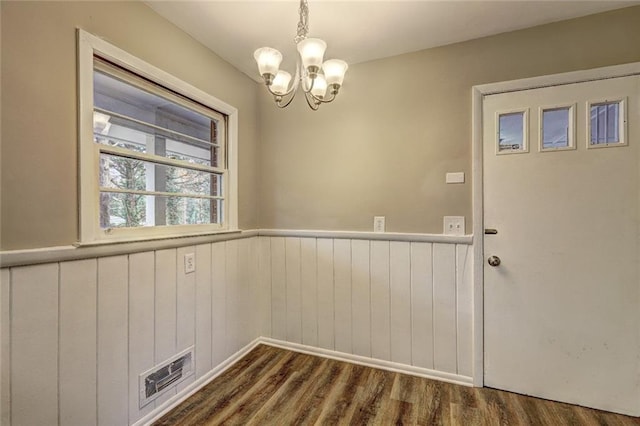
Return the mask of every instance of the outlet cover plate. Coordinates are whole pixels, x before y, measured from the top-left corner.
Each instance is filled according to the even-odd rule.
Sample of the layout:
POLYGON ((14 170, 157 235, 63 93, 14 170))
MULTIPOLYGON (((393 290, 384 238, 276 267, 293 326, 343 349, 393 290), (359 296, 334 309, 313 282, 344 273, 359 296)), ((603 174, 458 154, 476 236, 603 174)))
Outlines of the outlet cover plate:
POLYGON ((374 227, 374 232, 379 233, 384 233, 385 231, 385 216, 374 216, 374 222, 373 229, 374 227))
POLYGON ((444 216, 444 235, 451 235, 460 236, 465 235, 465 220, 464 216, 444 216))
POLYGON ((465 177, 464 172, 449 172, 447 173, 446 174, 446 183, 449 184, 453 184, 464 183, 465 181, 465 177))
POLYGON ((184 269, 186 274, 195 272, 196 265, 195 264, 195 254, 193 253, 188 253, 184 255, 184 269))

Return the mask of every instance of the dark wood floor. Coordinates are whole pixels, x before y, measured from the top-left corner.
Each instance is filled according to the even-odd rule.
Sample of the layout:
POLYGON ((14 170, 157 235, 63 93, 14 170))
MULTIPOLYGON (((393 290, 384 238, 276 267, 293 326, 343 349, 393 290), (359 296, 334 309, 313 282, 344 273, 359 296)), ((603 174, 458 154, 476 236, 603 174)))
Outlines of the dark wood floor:
POLYGON ((224 373, 154 424, 157 425, 404 425, 640 425, 640 419, 484 388, 472 388, 375 369, 260 345, 224 373))

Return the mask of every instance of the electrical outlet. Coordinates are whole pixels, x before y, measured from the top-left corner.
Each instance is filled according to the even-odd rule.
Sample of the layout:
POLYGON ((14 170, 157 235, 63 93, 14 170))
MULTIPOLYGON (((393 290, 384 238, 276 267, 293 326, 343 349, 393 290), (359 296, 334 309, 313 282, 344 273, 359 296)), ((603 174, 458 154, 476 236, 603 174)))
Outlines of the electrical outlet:
POLYGON ((444 235, 456 235, 458 236, 465 235, 465 220, 464 216, 444 216, 444 235))
POLYGON ((384 233, 385 231, 385 216, 374 216, 374 225, 373 223, 374 232, 379 233, 384 233))
POLYGON ((195 257, 194 253, 188 253, 184 255, 184 269, 185 273, 191 273, 195 272, 196 265, 195 264, 195 257))

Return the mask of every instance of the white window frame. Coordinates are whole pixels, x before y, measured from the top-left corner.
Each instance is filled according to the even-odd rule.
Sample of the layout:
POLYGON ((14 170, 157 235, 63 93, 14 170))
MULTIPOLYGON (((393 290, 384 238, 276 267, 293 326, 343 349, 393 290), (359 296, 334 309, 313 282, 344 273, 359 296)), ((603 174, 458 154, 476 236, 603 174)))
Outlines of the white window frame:
POLYGON ((559 104, 544 106, 540 106, 538 112, 539 125, 538 138, 539 152, 550 152, 559 151, 576 150, 577 146, 576 141, 576 103, 569 103, 567 104, 559 104), (568 123, 569 127, 568 134, 568 146, 564 147, 544 148, 544 124, 543 120, 545 111, 559 110, 561 109, 568 109, 568 123))
POLYGON ((495 140, 494 142, 496 155, 501 155, 524 154, 529 152, 529 107, 525 108, 520 108, 496 111, 495 116, 495 140), (500 119, 501 115, 518 114, 522 112, 523 118, 523 132, 522 149, 518 150, 500 150, 499 146, 500 138, 500 119))
POLYGON ((81 29, 77 29, 78 51, 78 110, 79 182, 79 245, 88 245, 100 243, 135 241, 238 231, 237 150, 238 120, 238 110, 234 107, 111 44, 81 29), (129 228, 101 229, 99 221, 99 165, 100 145, 93 141, 93 111, 94 107, 93 90, 94 56, 103 58, 123 68, 227 116, 227 157, 225 178, 223 184, 223 189, 225 196, 222 225, 216 224, 158 226, 129 228))
POLYGON ((594 149, 618 147, 628 145, 627 136, 627 96, 621 96, 619 97, 613 97, 604 99, 590 100, 586 102, 586 119, 587 126, 586 143, 587 149, 594 149), (604 104, 607 103, 619 103, 618 131, 619 133, 619 142, 596 144, 591 144, 591 133, 592 129, 591 124, 591 108, 593 105, 604 104))

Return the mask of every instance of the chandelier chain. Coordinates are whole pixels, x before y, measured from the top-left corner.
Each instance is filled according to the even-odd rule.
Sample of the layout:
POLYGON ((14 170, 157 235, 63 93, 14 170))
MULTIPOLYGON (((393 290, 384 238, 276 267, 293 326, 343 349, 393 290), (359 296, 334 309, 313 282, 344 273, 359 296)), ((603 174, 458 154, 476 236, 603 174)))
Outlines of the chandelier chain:
POLYGON ((303 40, 307 38, 309 30, 308 20, 309 12, 307 0, 301 0, 299 10, 299 21, 297 27, 297 34, 294 40, 296 44, 303 40))

